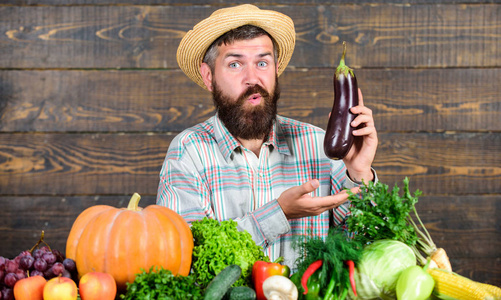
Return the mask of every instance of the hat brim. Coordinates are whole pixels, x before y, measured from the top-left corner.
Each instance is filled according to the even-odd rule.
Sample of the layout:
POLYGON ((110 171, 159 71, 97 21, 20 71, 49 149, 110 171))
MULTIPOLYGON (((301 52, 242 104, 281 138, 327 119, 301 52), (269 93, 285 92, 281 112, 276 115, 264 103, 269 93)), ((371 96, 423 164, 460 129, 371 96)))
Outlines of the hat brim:
POLYGON ((204 56, 209 46, 219 37, 230 30, 237 28, 244 25, 253 25, 261 28, 271 35, 278 46, 277 53, 278 76, 284 71, 292 56, 295 45, 295 33, 294 24, 291 18, 279 12, 268 10, 263 10, 253 5, 247 4, 233 7, 221 9, 216 11, 209 17, 203 20, 199 23, 183 37, 177 51, 177 60, 180 67, 185 74, 202 88, 207 89, 204 83, 200 72, 200 68, 204 56))

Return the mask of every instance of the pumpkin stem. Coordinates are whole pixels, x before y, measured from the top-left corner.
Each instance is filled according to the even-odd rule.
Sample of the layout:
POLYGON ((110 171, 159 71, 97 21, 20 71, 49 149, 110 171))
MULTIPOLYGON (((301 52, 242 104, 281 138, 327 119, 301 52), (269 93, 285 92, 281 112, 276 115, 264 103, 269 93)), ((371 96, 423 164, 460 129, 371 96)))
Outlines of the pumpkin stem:
POLYGON ((140 210, 138 207, 139 202, 141 198, 141 197, 138 193, 134 193, 131 198, 127 207, 127 210, 137 211, 140 210))

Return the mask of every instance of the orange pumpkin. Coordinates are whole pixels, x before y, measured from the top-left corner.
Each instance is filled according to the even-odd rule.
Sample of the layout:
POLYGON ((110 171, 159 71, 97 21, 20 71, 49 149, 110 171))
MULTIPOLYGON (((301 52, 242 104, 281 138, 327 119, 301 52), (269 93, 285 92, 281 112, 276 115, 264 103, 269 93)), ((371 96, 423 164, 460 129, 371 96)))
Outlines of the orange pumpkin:
POLYGON ((136 192, 132 197, 127 208, 117 208, 105 205, 97 205, 84 210, 75 221, 68 237, 65 256, 74 260, 80 277, 89 272, 103 272, 111 274, 117 283, 118 290, 124 291, 126 287, 126 282, 133 282, 137 274, 142 272, 141 268, 149 272, 151 266, 160 266, 171 271, 173 274, 186 276, 190 273, 193 247, 193 239, 191 230, 185 220, 171 209, 157 205, 150 205, 143 209, 138 206, 140 197, 136 192))

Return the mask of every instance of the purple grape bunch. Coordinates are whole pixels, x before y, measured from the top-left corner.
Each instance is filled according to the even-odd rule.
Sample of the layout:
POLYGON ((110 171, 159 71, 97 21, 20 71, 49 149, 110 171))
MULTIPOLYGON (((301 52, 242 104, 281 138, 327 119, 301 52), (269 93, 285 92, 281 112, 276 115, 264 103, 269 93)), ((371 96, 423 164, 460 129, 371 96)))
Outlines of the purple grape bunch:
POLYGON ((69 258, 65 258, 61 252, 55 249, 51 249, 47 246, 42 246, 30 252, 26 250, 21 252, 14 258, 10 260, 0 255, 0 300, 14 300, 13 288, 16 282, 28 276, 42 276, 47 280, 59 276, 67 277, 76 281, 78 277, 75 261, 69 258))

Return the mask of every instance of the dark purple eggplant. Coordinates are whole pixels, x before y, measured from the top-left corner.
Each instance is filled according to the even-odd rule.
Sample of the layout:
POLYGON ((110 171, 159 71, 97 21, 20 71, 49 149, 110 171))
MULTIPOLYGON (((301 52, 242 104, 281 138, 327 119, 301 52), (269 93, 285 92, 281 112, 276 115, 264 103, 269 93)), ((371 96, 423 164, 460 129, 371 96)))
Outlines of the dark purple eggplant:
POLYGON ((327 157, 334 160, 343 159, 348 153, 354 142, 353 130, 356 129, 351 126, 351 122, 355 119, 356 115, 350 112, 350 108, 359 105, 359 100, 357 80, 352 69, 345 65, 346 43, 343 41, 344 50, 339 64, 335 72, 333 80, 334 90, 334 101, 331 114, 328 123, 324 140, 324 151, 327 157))

